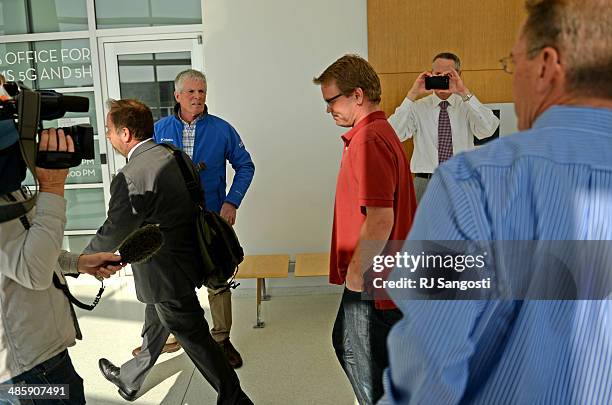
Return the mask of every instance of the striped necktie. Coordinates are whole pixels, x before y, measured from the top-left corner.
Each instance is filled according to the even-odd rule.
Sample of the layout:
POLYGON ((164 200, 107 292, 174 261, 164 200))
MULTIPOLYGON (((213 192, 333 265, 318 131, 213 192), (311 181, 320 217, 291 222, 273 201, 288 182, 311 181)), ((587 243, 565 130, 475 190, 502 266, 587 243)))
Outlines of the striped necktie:
POLYGON ((441 164, 453 156, 452 134, 449 116, 447 109, 449 102, 445 100, 440 102, 440 109, 438 125, 438 163, 441 164))

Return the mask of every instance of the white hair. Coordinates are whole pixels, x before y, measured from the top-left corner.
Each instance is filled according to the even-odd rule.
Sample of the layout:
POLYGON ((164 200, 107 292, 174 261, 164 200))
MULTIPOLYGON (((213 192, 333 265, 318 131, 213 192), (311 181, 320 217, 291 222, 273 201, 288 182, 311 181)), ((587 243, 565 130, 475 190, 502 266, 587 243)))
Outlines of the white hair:
POLYGON ((197 70, 192 69, 188 69, 179 73, 176 77, 174 83, 174 87, 176 92, 181 92, 183 88, 183 84, 185 80, 195 80, 202 81, 206 87, 206 79, 205 74, 197 70))

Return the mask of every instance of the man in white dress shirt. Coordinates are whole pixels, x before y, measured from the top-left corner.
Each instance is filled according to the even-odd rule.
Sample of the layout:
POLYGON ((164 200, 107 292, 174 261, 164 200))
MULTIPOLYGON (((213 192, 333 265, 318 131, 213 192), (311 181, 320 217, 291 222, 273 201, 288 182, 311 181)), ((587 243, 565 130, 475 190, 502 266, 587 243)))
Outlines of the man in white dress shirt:
POLYGON ((473 95, 463 82, 460 75, 460 58, 452 53, 440 53, 433 58, 432 72, 426 71, 418 76, 403 102, 388 120, 402 142, 414 136, 414 149, 410 165, 411 172, 415 174, 414 184, 417 200, 419 202, 436 167, 455 154, 473 148, 473 137, 483 139, 492 136, 499 124, 498 118, 473 95), (428 92, 425 87, 425 79, 432 76, 449 76, 449 86, 448 90, 434 90, 429 96, 417 99, 428 92))

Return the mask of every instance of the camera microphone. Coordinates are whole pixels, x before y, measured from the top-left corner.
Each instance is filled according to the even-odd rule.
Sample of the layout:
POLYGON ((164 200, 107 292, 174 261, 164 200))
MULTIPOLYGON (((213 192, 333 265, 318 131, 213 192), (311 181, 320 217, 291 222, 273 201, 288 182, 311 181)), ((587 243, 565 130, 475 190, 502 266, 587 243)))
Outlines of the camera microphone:
MULTIPOLYGON (((158 225, 153 225, 149 224, 138 229, 128 236, 121 244, 118 249, 122 259, 118 262, 106 262, 107 265, 119 265, 122 263, 128 263, 132 264, 141 262, 147 260, 159 250, 163 242, 162 235, 158 225)), ((98 278, 102 285, 93 301, 90 305, 84 303, 75 298, 69 290, 67 285, 62 283, 54 272, 53 279, 54 286, 63 291, 72 304, 82 309, 90 311, 96 307, 100 300, 105 289, 103 278, 98 278)))
POLYGON ((149 224, 138 229, 128 236, 121 244, 118 249, 119 253, 121 256, 121 262, 133 264, 145 261, 151 257, 161 248, 163 241, 162 234, 158 225, 149 224))

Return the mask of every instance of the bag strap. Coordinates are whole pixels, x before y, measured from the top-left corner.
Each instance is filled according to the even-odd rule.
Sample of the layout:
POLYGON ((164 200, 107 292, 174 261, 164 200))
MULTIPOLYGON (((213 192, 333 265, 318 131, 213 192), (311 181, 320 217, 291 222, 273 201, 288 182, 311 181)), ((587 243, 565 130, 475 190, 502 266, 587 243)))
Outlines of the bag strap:
MULTIPOLYGON (((172 153, 179 166, 184 180, 190 195, 194 203, 204 211, 205 211, 205 203, 204 192, 200 183, 200 179, 193 176, 193 172, 189 170, 186 160, 184 159, 183 152, 171 144, 165 143, 160 143, 168 150, 172 153)), ((234 272, 232 278, 228 281, 227 285, 223 287, 213 294, 216 295, 223 293, 230 289, 234 289, 241 284, 235 281, 235 277, 238 271, 238 266, 234 272)), ((205 164, 201 163, 198 167, 201 170, 206 168, 205 164)))
POLYGON ((40 109, 41 97, 40 93, 32 91, 23 91, 21 94, 21 99, 18 104, 19 120, 17 130, 19 134, 20 152, 24 161, 32 176, 34 181, 34 193, 23 201, 13 200, 12 204, 3 205, 0 211, 0 224, 16 218, 22 217, 33 208, 36 202, 38 194, 38 181, 36 173, 36 166, 37 146, 36 139, 38 123, 40 122, 40 109), (29 112, 24 116, 24 111, 29 112))
POLYGON ((193 171, 190 171, 188 167, 182 151, 171 144, 165 143, 161 143, 164 147, 172 153, 179 167, 189 193, 193 202, 203 210, 205 210, 205 199, 200 180, 193 175, 193 171))

